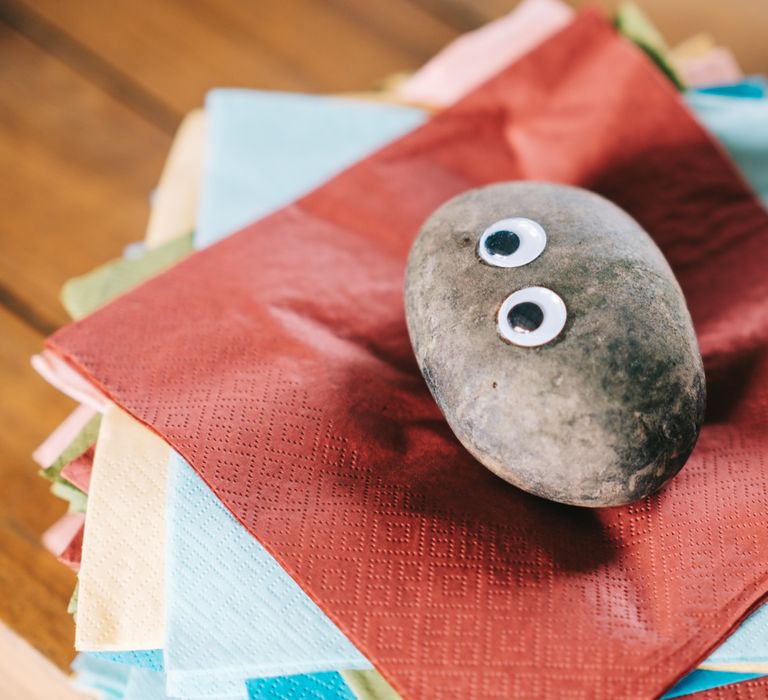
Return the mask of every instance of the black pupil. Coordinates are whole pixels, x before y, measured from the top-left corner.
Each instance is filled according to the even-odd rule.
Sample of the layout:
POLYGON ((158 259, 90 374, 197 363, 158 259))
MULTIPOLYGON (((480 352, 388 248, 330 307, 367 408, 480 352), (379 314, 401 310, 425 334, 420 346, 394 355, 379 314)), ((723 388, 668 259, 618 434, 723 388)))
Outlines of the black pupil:
POLYGON ((507 256, 512 254, 520 247, 520 240, 517 234, 508 230, 501 230, 493 233, 486 238, 485 246, 489 253, 496 255, 507 256))
POLYGON ((537 304, 530 302, 523 302, 514 306, 508 313, 508 320, 514 331, 526 333, 534 331, 541 325, 544 315, 542 310, 537 304))

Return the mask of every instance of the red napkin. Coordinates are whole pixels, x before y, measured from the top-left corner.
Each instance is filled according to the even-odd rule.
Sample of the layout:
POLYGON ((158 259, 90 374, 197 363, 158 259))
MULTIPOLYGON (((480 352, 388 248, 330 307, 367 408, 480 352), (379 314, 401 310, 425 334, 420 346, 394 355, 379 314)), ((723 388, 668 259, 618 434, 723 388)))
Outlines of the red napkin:
POLYGON ((72 539, 58 557, 59 561, 74 571, 79 573, 82 557, 82 551, 84 527, 82 524, 72 539))
POLYGON ((48 344, 132 414, 158 432, 185 456, 237 518, 254 534, 405 697, 412 698, 636 698, 657 695, 695 665, 766 592, 768 477, 765 469, 768 374, 766 327, 768 217, 719 148, 709 139, 654 67, 601 20, 589 13, 430 123, 360 163, 303 199, 196 256, 53 337, 48 344), (706 358, 710 396, 707 426, 687 467, 660 495, 629 507, 593 511, 548 503, 514 489, 475 462, 454 439, 427 391, 412 357, 403 319, 401 284, 406 253, 422 220, 444 200, 474 185, 522 177, 583 184, 611 198, 634 214, 663 247, 687 294, 706 358))
POLYGON ((60 473, 62 477, 87 494, 89 490, 91 473, 92 472, 94 452, 94 446, 92 445, 83 453, 63 467, 60 473))

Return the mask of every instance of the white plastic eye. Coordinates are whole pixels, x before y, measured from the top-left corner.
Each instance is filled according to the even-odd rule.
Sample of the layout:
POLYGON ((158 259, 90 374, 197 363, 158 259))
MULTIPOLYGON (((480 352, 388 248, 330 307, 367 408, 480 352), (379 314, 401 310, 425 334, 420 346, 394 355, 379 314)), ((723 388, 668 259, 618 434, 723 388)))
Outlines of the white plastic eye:
POLYGON ((538 257, 543 251, 546 245, 546 233, 539 223, 527 218, 515 217, 500 220, 490 226, 485 230, 480 238, 478 246, 478 254, 483 261, 492 266, 508 268, 518 267, 529 263, 538 257))
POLYGON ((546 344, 559 335, 565 324, 567 317, 567 309, 561 297, 553 291, 543 287, 527 287, 514 292, 505 299, 498 312, 497 327, 499 335, 505 340, 516 345, 526 347, 534 347, 546 344))

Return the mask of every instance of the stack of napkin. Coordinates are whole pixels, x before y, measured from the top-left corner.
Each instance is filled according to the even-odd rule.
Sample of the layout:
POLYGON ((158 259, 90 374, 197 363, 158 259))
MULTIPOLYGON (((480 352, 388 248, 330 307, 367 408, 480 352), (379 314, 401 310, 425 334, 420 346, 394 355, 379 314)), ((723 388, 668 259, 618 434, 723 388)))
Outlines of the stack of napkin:
POLYGON ((768 537, 761 520, 768 501, 765 455, 768 448, 768 274, 768 106, 764 78, 742 75, 731 53, 702 35, 672 49, 634 6, 622 7, 614 27, 592 12, 577 16, 558 0, 526 0, 511 14, 454 42, 415 74, 376 94, 341 98, 218 88, 182 123, 156 190, 145 238, 118 259, 66 283, 61 299, 76 322, 55 335, 32 363, 49 382, 81 404, 34 454, 55 493, 70 502, 70 513, 45 533, 47 547, 80 574, 70 607, 76 622, 75 683, 106 698, 152 700, 162 698, 600 698, 677 697, 720 686, 768 692, 768 610, 758 606, 768 589, 768 537), (405 256, 420 224, 437 205, 469 187, 512 178, 572 182, 601 192, 631 212, 658 242, 680 279, 697 328, 709 379, 709 415, 698 447, 686 468, 662 493, 635 505, 593 512, 547 503, 505 485, 471 460, 447 431, 411 357, 403 317, 401 287, 405 256))

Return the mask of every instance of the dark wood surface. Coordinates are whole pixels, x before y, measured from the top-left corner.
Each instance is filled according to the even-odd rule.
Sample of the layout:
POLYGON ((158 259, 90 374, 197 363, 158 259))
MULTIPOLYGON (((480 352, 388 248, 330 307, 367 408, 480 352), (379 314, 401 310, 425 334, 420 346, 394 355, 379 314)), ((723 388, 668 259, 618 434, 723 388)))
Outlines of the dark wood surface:
MULTIPOLYGON (((157 180, 175 128, 186 111, 200 105, 208 88, 224 85, 318 92, 366 90, 390 74, 415 69, 454 37, 510 10, 513 0, 119 0, 0 0, 0 437, 0 619, 64 669, 73 657, 73 624, 65 610, 76 578, 41 547, 40 535, 65 509, 38 476, 29 454, 75 405, 39 380, 29 366, 29 356, 40 349, 44 336, 68 320, 57 295, 64 281, 120 254, 126 244, 142 237, 148 212, 148 197, 157 180)), ((673 42, 706 28, 718 39, 735 47, 746 70, 768 69, 763 31, 768 24, 768 3, 747 0, 731 4, 685 0, 674 3, 651 0, 645 4, 673 42)))

